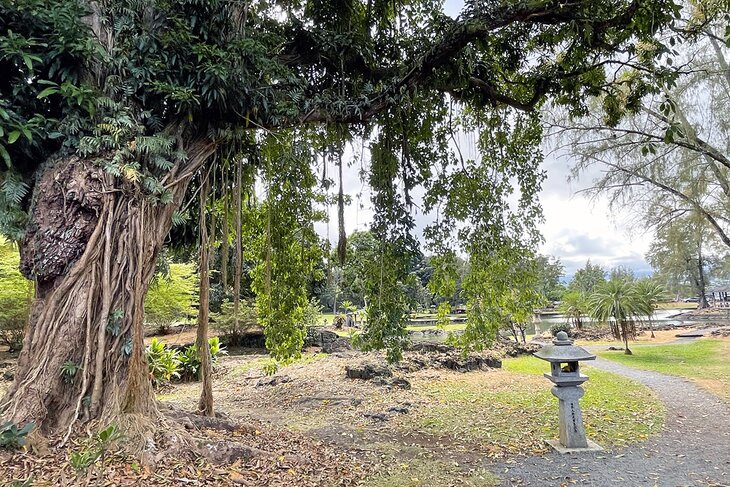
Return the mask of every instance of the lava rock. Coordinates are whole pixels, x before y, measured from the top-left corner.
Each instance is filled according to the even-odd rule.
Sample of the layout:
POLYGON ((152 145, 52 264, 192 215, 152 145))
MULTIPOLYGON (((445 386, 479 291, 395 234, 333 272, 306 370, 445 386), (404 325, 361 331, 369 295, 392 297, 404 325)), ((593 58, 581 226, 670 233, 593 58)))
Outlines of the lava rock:
POLYGON ((324 343, 322 346, 322 352, 330 354, 335 353, 344 352, 354 350, 348 338, 338 337, 337 339, 331 342, 324 343))
POLYGON ((392 372, 390 368, 386 366, 370 363, 363 363, 353 366, 346 366, 346 377, 354 379, 370 380, 376 377, 392 377, 392 372))
POLYGON ((404 414, 410 413, 409 412, 410 408, 406 405, 398 405, 396 406, 391 406, 387 411, 391 413, 404 414))
POLYGON ((291 377, 284 375, 275 375, 263 378, 257 381, 256 386, 275 386, 280 384, 287 383, 292 381, 291 377))
POLYGON ((402 389, 407 390, 411 389, 411 384, 407 379, 394 377, 395 378, 380 377, 376 377, 371 380, 374 384, 384 386, 390 388, 394 387, 402 389))
POLYGON ((364 413, 364 417, 377 421, 383 422, 388 421, 389 417, 387 413, 381 413, 383 412, 379 413, 364 413))

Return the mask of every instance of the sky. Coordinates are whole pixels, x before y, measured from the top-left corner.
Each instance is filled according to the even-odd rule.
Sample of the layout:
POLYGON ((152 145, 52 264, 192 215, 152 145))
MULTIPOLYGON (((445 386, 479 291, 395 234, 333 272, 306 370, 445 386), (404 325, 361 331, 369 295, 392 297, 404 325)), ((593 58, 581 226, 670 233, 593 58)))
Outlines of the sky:
MULTIPOLYGON (((632 224, 632 215, 628 210, 610 209, 606 197, 590 198, 580 191, 589 187, 600 169, 595 167, 592 174, 585 174, 576 181, 568 181, 572 161, 569 155, 558 155, 545 148, 543 152, 547 155, 542 166, 547 175, 540 198, 546 220, 539 227, 545 241, 538 252, 559 258, 565 268, 565 276, 570 277, 590 259, 592 263, 600 265, 608 269, 620 265, 633 269, 637 275, 646 275, 652 271, 644 257, 651 241, 651 233, 632 224)), ((372 218, 369 189, 359 179, 357 174, 360 164, 360 147, 354 147, 346 152, 345 157, 351 169, 346 171, 343 184, 345 193, 350 195, 352 202, 345 209, 345 226, 348 234, 355 230, 366 229, 372 218)), ((330 207, 329 212, 329 223, 317 224, 317 231, 336 245, 337 235, 337 218, 336 207, 330 207)), ((415 208, 413 213, 419 238, 424 227, 432 221, 432 217, 415 208)), ((464 2, 458 0, 447 0, 444 7, 446 14, 456 18, 464 2)))

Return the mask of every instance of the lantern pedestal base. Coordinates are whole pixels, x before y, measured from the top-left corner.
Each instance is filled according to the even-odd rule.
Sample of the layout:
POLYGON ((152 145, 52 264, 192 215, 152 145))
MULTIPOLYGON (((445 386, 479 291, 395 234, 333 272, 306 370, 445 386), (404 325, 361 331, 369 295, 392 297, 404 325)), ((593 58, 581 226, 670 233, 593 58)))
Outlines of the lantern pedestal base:
POLYGON ((596 452, 602 451, 604 450, 601 446, 590 440, 586 440, 587 442, 587 447, 575 448, 571 448, 565 447, 560 444, 559 440, 548 440, 547 443, 556 450, 559 454, 574 454, 596 452))

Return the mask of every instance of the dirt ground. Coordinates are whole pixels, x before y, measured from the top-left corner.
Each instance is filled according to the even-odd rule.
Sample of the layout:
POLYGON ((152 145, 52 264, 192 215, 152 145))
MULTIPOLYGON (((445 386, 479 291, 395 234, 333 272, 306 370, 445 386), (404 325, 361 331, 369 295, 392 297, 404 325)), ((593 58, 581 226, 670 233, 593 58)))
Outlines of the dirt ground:
MULTIPOLYGON (((538 374, 525 374, 503 369, 487 369, 464 373, 446 369, 394 370, 394 376, 406 379, 410 385, 408 389, 345 377, 345 367, 363 362, 381 362, 384 355, 376 353, 343 352, 325 356, 312 348, 300 361, 282 368, 272 377, 264 374, 263 367, 270 358, 259 350, 231 349, 229 355, 221 358, 214 374, 214 397, 217 410, 236 420, 259 426, 251 441, 274 438, 283 453, 299 446, 304 456, 310 451, 335 464, 345 457, 354 465, 362 465, 366 487, 437 486, 490 486, 501 482, 484 467, 492 461, 510 463, 530 455, 547 453, 543 437, 554 437, 551 409, 542 409, 533 399, 539 397, 552 409, 554 405, 547 381, 538 374), (473 428, 465 428, 465 414, 452 414, 459 408, 468 408, 467 413, 476 415, 473 428), (485 401, 480 391, 493 391, 495 402, 485 401), (509 410, 499 404, 511 403, 509 410)), ((200 390, 200 383, 177 383, 158 390, 158 400, 194 412, 200 390)), ((160 337, 165 343, 181 345, 194 342, 195 329, 160 337)), ((655 332, 656 338, 640 337, 642 342, 665 343, 674 341, 677 330, 655 332)), ((656 416, 658 411, 648 410, 634 419, 640 423, 656 416)), ((0 354, 0 363, 12 363, 13 358, 0 354)), ((0 395, 10 383, 0 379, 0 395)), ((596 415, 611 416, 596 407, 596 415)), ((230 481, 230 472, 219 474, 230 481)))
MULTIPOLYGON (((285 429, 330 444, 375 467, 376 472, 364 485, 376 487, 404 486, 494 485, 499 481, 483 467, 491 461, 507 461, 516 456, 547 453, 544 440, 557 434, 551 411, 555 405, 546 380, 539 374, 526 374, 504 369, 487 369, 463 373, 446 369, 394 370, 394 375, 408 380, 411 387, 407 389, 379 385, 370 381, 345 378, 345 368, 350 365, 381 360, 384 356, 374 353, 347 352, 329 355, 309 351, 300 362, 281 368, 274 377, 267 377, 261 368, 269 356, 254 351, 232 350, 230 355, 221 359, 214 377, 214 396, 218 410, 243 421, 262 422, 276 429, 285 429), (483 390, 494 395, 484 397, 483 390)), ((158 395, 159 401, 190 410, 195 408, 200 390, 198 383, 172 385, 158 395)), ((662 414, 648 408, 638 414, 639 422, 647 422, 662 414)), ((594 415, 607 416, 600 407, 595 407, 594 415)))

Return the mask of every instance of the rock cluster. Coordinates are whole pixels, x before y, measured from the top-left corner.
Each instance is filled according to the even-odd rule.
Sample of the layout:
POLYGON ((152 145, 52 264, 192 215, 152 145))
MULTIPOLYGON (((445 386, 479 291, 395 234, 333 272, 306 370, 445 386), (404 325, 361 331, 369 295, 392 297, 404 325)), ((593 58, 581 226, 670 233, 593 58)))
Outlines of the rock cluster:
POLYGON ((462 372, 495 368, 501 368, 502 364, 501 359, 493 352, 473 352, 466 355, 452 346, 443 343, 427 342, 420 342, 412 345, 404 355, 403 361, 397 365, 400 370, 413 371, 429 368, 445 368, 462 372))

